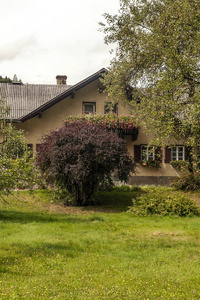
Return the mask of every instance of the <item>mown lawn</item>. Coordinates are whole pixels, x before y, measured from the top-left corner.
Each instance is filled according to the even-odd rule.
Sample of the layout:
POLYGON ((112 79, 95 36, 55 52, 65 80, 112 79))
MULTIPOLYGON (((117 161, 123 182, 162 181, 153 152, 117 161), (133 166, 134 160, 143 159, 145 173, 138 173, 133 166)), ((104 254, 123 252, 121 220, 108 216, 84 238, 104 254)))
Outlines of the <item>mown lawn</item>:
MULTIPOLYGON (((184 218, 155 216, 151 217, 134 217, 131 213, 127 213, 127 207, 131 205, 131 199, 140 191, 129 191, 119 192, 115 191, 111 193, 99 193, 95 196, 97 204, 102 199, 103 205, 97 205, 93 207, 82 208, 65 207, 51 203, 49 192, 36 192, 34 197, 23 191, 18 195, 19 200, 12 198, 8 199, 10 205, 0 204, 0 299, 200 299, 200 217, 184 218)), ((199 194, 191 194, 198 202, 199 194)))

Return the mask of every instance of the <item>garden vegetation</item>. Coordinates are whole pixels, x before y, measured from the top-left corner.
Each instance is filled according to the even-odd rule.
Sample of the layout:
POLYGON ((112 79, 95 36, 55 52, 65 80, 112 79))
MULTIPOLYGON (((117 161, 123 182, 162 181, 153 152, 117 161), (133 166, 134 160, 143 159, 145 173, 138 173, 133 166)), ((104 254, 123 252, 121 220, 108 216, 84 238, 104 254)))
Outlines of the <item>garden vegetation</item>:
MULTIPOLYGON (((0 299, 5 300, 20 299, 25 300, 40 299, 44 300, 55 299, 61 300, 65 299, 74 300, 93 299, 97 300, 108 299, 144 300, 151 299, 157 300, 166 299, 199 299, 200 290, 199 277, 200 237, 199 233, 200 223, 200 218, 195 216, 185 217, 152 215, 148 216, 137 216, 127 211, 134 198, 148 193, 150 188, 134 187, 116 187, 110 191, 99 191, 93 195, 94 201, 101 204, 90 207, 73 207, 58 205, 51 202, 51 191, 35 191, 31 194, 27 191, 14 192, 18 199, 8 196, 7 201, 10 205, 0 204, 0 299)), ((200 199, 198 193, 191 192, 186 195, 194 199, 200 204, 200 199)), ((167 196, 176 193, 174 190, 161 188, 162 193, 167 196)), ((185 196, 184 191, 180 194, 185 196)), ((159 186, 154 191, 159 190, 159 186)))
POLYGON ((15 129, 11 123, 7 123, 6 120, 9 114, 9 108, 5 106, 5 101, 0 99, 0 135, 1 139, 0 146, 0 196, 2 200, 4 200, 3 195, 11 192, 18 187, 26 187, 31 188, 36 183, 37 175, 37 169, 35 166, 34 158, 30 156, 32 154, 28 149, 26 140, 23 131, 15 129))
POLYGON ((37 159, 37 164, 44 175, 47 182, 54 184, 59 188, 63 190, 67 190, 73 197, 73 204, 81 206, 88 205, 92 195, 100 185, 110 186, 117 180, 127 182, 131 173, 135 172, 136 166, 128 152, 125 142, 115 133, 92 123, 88 124, 78 120, 66 122, 64 126, 44 136, 37 159))
POLYGON ((200 98, 200 45, 199 41, 200 31, 200 11, 199 0, 120 0, 120 9, 117 15, 104 14, 105 22, 101 24, 101 29, 105 35, 105 44, 114 44, 116 52, 103 82, 106 87, 106 93, 116 102, 128 103, 134 113, 138 117, 138 121, 145 132, 152 136, 151 145, 164 146, 176 145, 179 140, 190 149, 192 171, 196 172, 198 168, 200 143, 200 120, 199 116, 200 98))
POLYGON ((144 189, 144 193, 140 195, 133 199, 132 207, 128 210, 135 215, 145 216, 152 215, 173 215, 181 217, 199 215, 199 209, 195 202, 196 201, 191 200, 187 195, 182 194, 179 192, 172 192, 171 189, 165 187, 155 188, 151 187, 144 189))

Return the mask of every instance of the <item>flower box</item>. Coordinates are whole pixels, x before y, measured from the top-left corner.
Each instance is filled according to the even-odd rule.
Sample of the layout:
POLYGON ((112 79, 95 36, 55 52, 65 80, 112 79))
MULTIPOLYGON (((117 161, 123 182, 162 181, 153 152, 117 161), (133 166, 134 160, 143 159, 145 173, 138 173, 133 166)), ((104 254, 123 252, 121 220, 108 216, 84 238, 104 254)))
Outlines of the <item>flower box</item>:
POLYGON ((143 167, 150 168, 160 168, 160 163, 162 162, 155 160, 151 160, 147 161, 143 160, 139 162, 141 163, 139 164, 143 167))

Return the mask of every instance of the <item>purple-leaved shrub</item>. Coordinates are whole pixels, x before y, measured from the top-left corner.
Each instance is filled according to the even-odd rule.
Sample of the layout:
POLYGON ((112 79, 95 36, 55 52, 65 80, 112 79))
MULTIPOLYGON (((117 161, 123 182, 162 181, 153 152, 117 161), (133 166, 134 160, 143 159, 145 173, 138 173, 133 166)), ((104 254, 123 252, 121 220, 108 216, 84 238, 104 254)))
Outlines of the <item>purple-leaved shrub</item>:
POLYGON ((66 190, 73 195, 75 205, 83 206, 87 205, 90 198, 100 184, 112 184, 114 179, 127 182, 131 173, 135 171, 136 166, 132 158, 129 154, 125 143, 116 133, 110 132, 94 124, 86 124, 76 120, 70 124, 66 123, 63 127, 51 132, 42 138, 42 142, 37 159, 37 164, 48 182, 54 183, 58 187, 66 190))

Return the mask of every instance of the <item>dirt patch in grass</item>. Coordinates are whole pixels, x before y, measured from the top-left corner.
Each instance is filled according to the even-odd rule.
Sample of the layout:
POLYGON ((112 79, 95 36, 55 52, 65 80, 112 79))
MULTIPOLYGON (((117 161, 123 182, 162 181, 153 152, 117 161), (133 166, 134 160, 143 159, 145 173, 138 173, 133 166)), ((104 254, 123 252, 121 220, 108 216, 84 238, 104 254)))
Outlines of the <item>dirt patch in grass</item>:
POLYGON ((53 203, 44 207, 44 209, 48 210, 49 212, 62 214, 87 215, 91 214, 92 213, 118 213, 123 212, 121 211, 123 210, 118 207, 115 208, 111 206, 91 206, 83 207, 67 206, 59 204, 53 204, 53 203))
POLYGON ((50 212, 62 214, 69 214, 78 215, 89 214, 89 212, 84 210, 84 209, 80 207, 68 206, 61 205, 57 204, 50 204, 48 207, 48 211, 50 212))
MULTIPOLYGON (((10 196, 5 200, 10 204, 7 206, 12 206, 26 209, 27 208, 32 211, 42 210, 43 212, 63 214, 82 215, 87 215, 93 213, 117 213, 126 212, 132 204, 132 199, 141 194, 145 192, 145 188, 138 191, 132 190, 124 191, 120 190, 116 190, 108 192, 99 192, 94 195, 93 201, 93 205, 85 207, 66 206, 66 205, 52 201, 52 196, 50 191, 35 191, 31 195, 29 191, 24 191, 16 192, 14 196, 10 196)), ((181 192, 194 200, 197 204, 200 208, 200 192, 181 192)), ((0 206, 5 207, 8 205, 4 205, 1 201, 0 206)), ((170 193, 174 191, 171 189, 170 193)))

